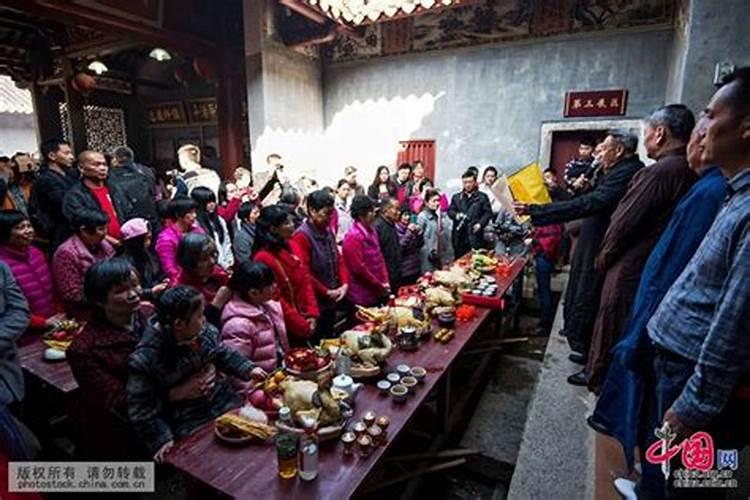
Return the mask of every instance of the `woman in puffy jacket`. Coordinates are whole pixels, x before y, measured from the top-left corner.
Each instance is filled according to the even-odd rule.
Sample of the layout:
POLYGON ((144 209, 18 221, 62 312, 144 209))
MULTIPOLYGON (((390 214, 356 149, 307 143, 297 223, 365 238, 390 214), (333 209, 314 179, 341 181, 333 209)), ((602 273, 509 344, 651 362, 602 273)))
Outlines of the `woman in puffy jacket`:
POLYGON ((56 304, 51 270, 43 252, 32 245, 35 235, 34 230, 27 216, 18 210, 3 210, 0 214, 0 260, 6 263, 11 270, 29 304, 32 316, 30 326, 32 330, 41 330, 52 325, 62 317, 58 314, 62 309, 56 304))
POLYGON ((353 199, 351 206, 351 215, 355 222, 344 238, 342 246, 343 260, 347 267, 349 278, 349 288, 347 297, 353 304, 365 306, 372 306, 384 301, 387 297, 390 291, 388 272, 379 243, 378 234, 372 226, 375 219, 375 203, 369 196, 359 195, 353 199))

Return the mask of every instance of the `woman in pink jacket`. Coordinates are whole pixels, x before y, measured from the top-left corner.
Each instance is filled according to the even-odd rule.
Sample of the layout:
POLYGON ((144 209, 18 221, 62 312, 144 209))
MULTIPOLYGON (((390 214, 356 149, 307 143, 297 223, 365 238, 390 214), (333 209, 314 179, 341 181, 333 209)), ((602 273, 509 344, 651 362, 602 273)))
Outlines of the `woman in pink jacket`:
POLYGON ((177 261, 177 251, 179 243, 183 235, 191 232, 204 233, 197 223, 197 205, 192 199, 180 196, 169 202, 169 211, 173 221, 168 223, 159 234, 155 246, 155 250, 159 258, 162 270, 166 275, 172 287, 177 283, 182 270, 177 261))
POLYGON ((62 318, 61 309, 55 300, 51 270, 43 252, 32 245, 35 235, 34 230, 27 216, 18 210, 3 210, 0 214, 0 260, 6 263, 11 270, 29 304, 31 315, 30 329, 39 333, 45 328, 53 325, 62 318))
MULTIPOLYGON (((281 304, 273 299, 276 284, 273 272, 266 264, 252 261, 243 261, 237 267, 228 284, 234 295, 224 308, 221 318, 222 322, 221 339, 226 344, 269 373, 281 365, 282 356, 289 350, 289 346, 281 304)), ((247 382, 236 380, 238 388, 247 388, 247 382)))
POLYGON ((115 257, 115 250, 106 239, 109 218, 104 212, 85 209, 73 215, 70 225, 75 229, 75 233, 58 247, 53 257, 52 264, 52 269, 55 288, 67 315, 78 320, 89 320, 92 311, 91 305, 86 302, 83 292, 84 279, 86 272, 94 263, 115 257))
POLYGON ((390 292, 388 274, 376 231, 371 227, 375 217, 375 202, 367 196, 359 195, 353 199, 350 210, 354 223, 344 238, 342 246, 343 261, 347 266, 349 277, 349 288, 347 297, 354 305, 371 306, 384 302, 390 292))

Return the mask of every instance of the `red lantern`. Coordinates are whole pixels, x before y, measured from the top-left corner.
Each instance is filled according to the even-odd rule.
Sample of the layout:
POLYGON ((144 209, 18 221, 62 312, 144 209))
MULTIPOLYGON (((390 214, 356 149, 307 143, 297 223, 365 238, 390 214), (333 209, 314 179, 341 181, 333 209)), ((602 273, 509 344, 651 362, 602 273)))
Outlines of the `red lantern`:
POLYGON ((82 94, 86 94, 92 91, 96 88, 97 83, 95 78, 87 73, 82 72, 77 74, 72 78, 71 83, 72 87, 77 91, 82 94))
POLYGON ((216 68, 213 62, 203 58, 195 58, 193 61, 193 68, 198 76, 199 76, 206 81, 210 82, 214 82, 217 80, 216 73, 216 68))

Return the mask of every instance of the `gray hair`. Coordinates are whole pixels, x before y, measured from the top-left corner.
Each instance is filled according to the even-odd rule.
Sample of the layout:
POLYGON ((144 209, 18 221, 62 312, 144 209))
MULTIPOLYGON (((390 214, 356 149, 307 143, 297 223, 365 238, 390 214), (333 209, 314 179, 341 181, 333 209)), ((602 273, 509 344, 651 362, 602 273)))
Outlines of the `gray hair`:
POLYGON ((681 104, 671 104, 659 108, 652 112, 645 120, 650 127, 665 126, 673 137, 686 143, 689 141, 693 129, 695 125, 695 118, 693 112, 688 108, 681 104))
POLYGON ((635 154, 638 146, 638 136, 633 131, 626 129, 614 129, 607 132, 607 135, 612 137, 618 144, 622 146, 626 154, 635 154))
POLYGON ((127 146, 117 146, 112 152, 112 156, 119 162, 132 162, 134 159, 134 151, 127 146))

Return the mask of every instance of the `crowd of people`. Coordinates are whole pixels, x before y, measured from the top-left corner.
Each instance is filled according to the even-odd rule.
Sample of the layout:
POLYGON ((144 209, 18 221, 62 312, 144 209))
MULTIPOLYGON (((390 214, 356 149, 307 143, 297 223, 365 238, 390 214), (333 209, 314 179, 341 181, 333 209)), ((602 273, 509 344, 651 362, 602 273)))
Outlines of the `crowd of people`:
MULTIPOLYGON (((571 267, 564 306, 564 329, 574 362, 585 366, 567 380, 595 392, 600 398, 589 424, 622 442, 630 466, 653 439, 653 429, 665 423, 680 438, 696 430, 710 430, 722 445, 744 445, 749 371, 747 264, 750 187, 750 72, 745 68, 730 75, 696 122, 692 111, 678 103, 661 107, 645 119, 645 150, 655 163, 647 167, 638 157, 638 136, 630 131, 612 130, 600 144, 586 138, 559 183, 553 170, 543 172, 553 202, 545 205, 515 204, 516 214, 504 209, 494 191, 498 169, 469 167, 462 175, 462 189, 450 197, 435 187, 421 162, 378 168, 373 182, 366 188, 357 181, 357 168, 348 166, 337 185, 303 192, 283 180, 282 156, 273 153, 267 160, 272 172, 264 186, 238 188, 242 168, 216 187, 176 176, 165 184, 124 145, 107 154, 95 151, 74 152, 66 141, 51 139, 40 145, 41 166, 36 170, 29 154, 0 159, 0 282, 1 393, 0 421, 19 446, 8 459, 33 457, 33 439, 11 412, 25 397, 16 348, 70 318, 86 325, 66 353, 80 390, 71 415, 79 435, 81 457, 103 459, 145 457, 161 460, 176 440, 239 402, 243 388, 276 368, 290 347, 336 335, 338 322, 346 322, 353 307, 383 304, 401 287, 475 249, 498 247, 520 237, 534 255, 540 307, 539 331, 548 333, 554 316, 550 280, 563 246, 568 249, 571 267), (529 233, 515 215, 529 215, 533 229, 529 233)), ((668 489, 661 474, 642 462, 644 490, 657 497, 668 489)))
MULTIPOLYGON (((700 430, 710 433, 716 449, 742 449, 748 442, 746 419, 749 408, 750 345, 748 292, 750 235, 750 67, 730 73, 696 120, 692 111, 679 103, 661 107, 645 119, 644 148, 654 163, 646 167, 637 156, 637 135, 615 130, 595 147, 592 162, 584 155, 571 165, 566 177, 569 199, 544 205, 517 205, 518 210, 529 215, 535 227, 579 220, 565 298, 563 332, 571 348, 570 360, 585 367, 569 377, 568 383, 586 386, 599 397, 588 423, 596 431, 616 438, 622 445, 629 470, 613 472, 627 478, 639 478, 639 498, 676 498, 690 495, 691 490, 677 488, 659 466, 643 457, 652 444, 667 441, 669 449, 700 430)), ((708 498, 709 490, 699 488, 694 498, 708 498)), ((677 454, 670 470, 684 467, 677 454)))
MULTIPOLYGON (((239 402, 249 383, 278 368, 288 349, 337 335, 348 322, 354 307, 385 304, 400 287, 414 284, 423 273, 444 267, 458 254, 494 245, 484 237, 497 217, 485 186, 480 189, 475 166, 463 174, 463 189, 449 200, 426 176, 423 163, 399 165, 394 175, 383 165, 367 190, 357 182, 357 168, 348 166, 337 185, 304 192, 284 180, 281 155, 270 155, 267 160, 272 172, 264 186, 240 188, 235 176, 217 186, 195 182, 202 173, 198 168, 161 183, 152 169, 135 161, 135 153, 125 145, 107 153, 87 150, 75 155, 69 143, 54 138, 40 145, 41 165, 37 168, 14 157, 0 169, 0 197, 6 204, 0 215, 0 271, 4 285, 0 309, 3 357, 8 368, 3 409, 8 419, 25 395, 16 346, 40 341, 40 335, 72 319, 84 326, 65 353, 79 388, 70 413, 77 435, 79 457, 101 459, 152 457, 160 461, 176 440, 239 402)), ((493 184, 498 170, 488 166, 484 179, 493 184)), ((182 148, 180 152, 198 158, 197 151, 182 148)))

